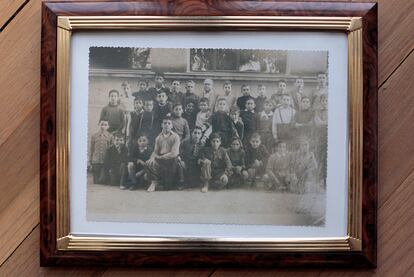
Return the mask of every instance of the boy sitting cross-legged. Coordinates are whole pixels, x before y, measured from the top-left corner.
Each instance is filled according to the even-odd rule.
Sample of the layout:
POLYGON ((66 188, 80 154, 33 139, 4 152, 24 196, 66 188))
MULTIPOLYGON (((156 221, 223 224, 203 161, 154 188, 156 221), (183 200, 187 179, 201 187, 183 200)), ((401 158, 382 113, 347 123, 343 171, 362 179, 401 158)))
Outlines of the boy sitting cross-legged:
POLYGON ((172 131, 173 126, 171 117, 167 116, 162 120, 162 132, 156 137, 154 150, 149 160, 145 164, 147 175, 151 183, 147 190, 149 192, 153 192, 160 183, 167 188, 171 188, 173 184, 176 180, 178 161, 180 142, 179 135, 172 131))
POLYGON ((213 133, 210 138, 211 147, 205 147, 202 152, 199 161, 198 161, 201 166, 201 179, 203 183, 201 190, 202 193, 208 192, 209 186, 219 189, 226 187, 228 180, 229 173, 231 169, 232 165, 230 160, 225 149, 221 147, 221 136, 217 133, 213 133))
POLYGON ((145 173, 144 166, 146 161, 151 157, 152 151, 148 145, 148 139, 146 135, 142 135, 138 137, 138 138, 136 143, 130 151, 129 155, 128 172, 129 179, 130 183, 129 189, 134 191, 137 187, 145 185, 147 182, 144 177, 145 173))

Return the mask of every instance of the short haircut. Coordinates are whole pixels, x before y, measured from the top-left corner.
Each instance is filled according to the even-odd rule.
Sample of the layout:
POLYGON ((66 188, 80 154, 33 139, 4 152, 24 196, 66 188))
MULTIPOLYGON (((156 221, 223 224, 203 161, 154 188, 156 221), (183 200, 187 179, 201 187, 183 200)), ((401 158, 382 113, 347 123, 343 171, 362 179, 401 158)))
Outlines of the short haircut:
POLYGON ((202 127, 198 126, 196 126, 194 127, 192 132, 194 132, 196 130, 200 130, 202 133, 203 131, 202 127))
POLYGON ((172 118, 170 114, 168 113, 163 119, 162 121, 165 122, 163 121, 169 120, 167 121, 172 121, 172 118))
POLYGON ((175 107, 179 106, 183 107, 182 103, 180 102, 175 102, 173 105, 173 109, 175 109, 175 107))
POLYGON ((212 79, 208 78, 209 79, 205 79, 203 83, 206 84, 204 83, 209 83, 213 84, 214 83, 212 79))
POLYGON ((305 99, 309 100, 310 102, 310 97, 306 96, 303 96, 301 99, 301 101, 305 99))
POLYGON ((250 138, 250 140, 254 139, 258 139, 261 140, 261 137, 259 133, 256 132, 252 134, 250 138))
POLYGON ((127 81, 123 81, 121 85, 123 87, 129 85, 129 82, 127 81))
POLYGON ((100 118, 98 124, 103 121, 108 122, 109 122, 109 119, 106 117, 102 117, 104 118, 100 118))
POLYGON ((320 97, 320 101, 322 101, 326 99, 328 99, 328 95, 326 94, 322 94, 320 97))
POLYGON ((116 138, 120 138, 124 139, 124 134, 123 134, 120 132, 116 132, 112 135, 116 138))
POLYGON ((244 84, 241 86, 241 90, 243 90, 243 88, 248 87, 250 88, 250 86, 246 84, 244 84))
POLYGON ((269 105, 269 104, 273 106, 273 102, 269 99, 266 99, 264 103, 265 105, 269 105))
POLYGON ((154 101, 154 100, 150 98, 146 98, 144 101, 144 104, 149 102, 153 103, 154 101))
POLYGON ((141 83, 145 83, 148 87, 148 80, 144 78, 140 78, 139 80, 138 78, 138 84, 141 83))
POLYGON ((171 81, 171 84, 175 82, 181 83, 180 80, 175 79, 171 81))
POLYGON ((199 104, 202 103, 207 103, 208 106, 209 104, 209 99, 205 97, 204 97, 200 99, 199 104))
POLYGON ((164 73, 159 71, 157 72, 155 72, 154 78, 159 77, 165 78, 164 73))
POLYGON ((222 97, 220 97, 217 99, 217 103, 224 102, 227 104, 227 102, 226 98, 222 97))
POLYGON ((274 140, 273 147, 273 148, 277 148, 280 144, 285 144, 286 146, 286 141, 282 140, 276 140, 275 142, 274 140))
POLYGON ((286 85, 287 81, 284 79, 282 79, 278 81, 278 85, 280 83, 285 83, 286 85))
POLYGON ((231 81, 228 80, 224 82, 223 87, 227 85, 232 85, 231 81))
POLYGON ((242 147, 243 145, 241 139, 237 136, 233 136, 230 141, 232 144, 234 141, 238 141, 242 147))
POLYGON ((185 83, 187 84, 191 83, 191 84, 195 85, 195 82, 193 80, 189 80, 185 83))
POLYGON ((163 93, 164 93, 168 96, 166 91, 163 89, 160 90, 155 93, 158 95, 159 95, 163 93))
POLYGON ((234 106, 232 107, 231 107, 229 112, 230 114, 234 113, 238 112, 236 113, 240 112, 240 111, 239 107, 235 106, 234 106))
POLYGON ((108 95, 109 97, 112 93, 116 93, 119 97, 119 91, 114 89, 113 89, 109 91, 108 95))
POLYGON ((210 136, 210 140, 217 139, 219 139, 221 141, 222 140, 220 134, 218 133, 214 133, 210 136))
POLYGON ((136 139, 137 142, 139 140, 137 139, 141 139, 139 138, 144 137, 148 140, 149 140, 148 135, 144 133, 143 133, 139 135, 138 136, 136 139))
POLYGON ((140 101, 144 102, 144 100, 142 96, 140 95, 139 95, 135 97, 133 102, 135 103, 136 101, 140 101))
POLYGON ((252 100, 255 104, 255 99, 254 98, 250 96, 250 98, 249 96, 246 100, 246 104, 247 102, 248 101, 252 100))

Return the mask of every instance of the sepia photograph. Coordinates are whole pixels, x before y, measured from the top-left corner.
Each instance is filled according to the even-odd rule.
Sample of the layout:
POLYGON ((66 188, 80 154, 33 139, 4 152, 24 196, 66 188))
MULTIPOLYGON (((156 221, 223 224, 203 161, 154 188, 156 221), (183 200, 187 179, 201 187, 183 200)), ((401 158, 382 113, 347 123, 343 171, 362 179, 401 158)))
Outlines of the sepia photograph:
POLYGON ((89 221, 163 223, 266 225, 295 226, 324 226, 326 214, 329 82, 328 77, 328 51, 202 48, 93 47, 89 47, 88 126, 88 150, 86 216, 89 221))

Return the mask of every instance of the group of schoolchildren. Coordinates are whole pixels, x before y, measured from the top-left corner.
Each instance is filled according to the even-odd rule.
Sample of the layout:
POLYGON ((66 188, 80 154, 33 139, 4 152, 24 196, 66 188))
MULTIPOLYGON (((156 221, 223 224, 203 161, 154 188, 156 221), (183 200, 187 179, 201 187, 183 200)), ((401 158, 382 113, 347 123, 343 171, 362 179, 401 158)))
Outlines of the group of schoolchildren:
POLYGON ((248 84, 241 87, 241 97, 235 97, 230 80, 223 83, 223 91, 217 94, 213 90, 213 80, 209 79, 204 80, 202 93, 195 93, 195 83, 191 79, 184 83, 185 92, 179 91, 183 84, 178 80, 173 80, 170 88, 165 85, 165 79, 163 73, 155 73, 155 86, 149 88, 147 79, 140 79, 138 83, 139 91, 132 93, 129 82, 122 83, 123 91, 109 90, 109 104, 101 110, 99 122, 99 131, 91 136, 89 156, 89 164, 95 184, 108 184, 131 190, 142 188, 150 192, 161 189, 182 189, 199 187, 203 193, 212 189, 264 187, 263 188, 301 193, 305 192, 308 181, 324 182, 326 178, 327 106, 327 97, 326 74, 322 73, 318 74, 318 87, 310 92, 305 92, 303 78, 296 78, 294 90, 288 92, 285 80, 279 81, 277 91, 267 98, 265 84, 258 85, 257 97, 252 96, 251 88, 248 84), (315 157, 314 153, 322 153, 315 157))

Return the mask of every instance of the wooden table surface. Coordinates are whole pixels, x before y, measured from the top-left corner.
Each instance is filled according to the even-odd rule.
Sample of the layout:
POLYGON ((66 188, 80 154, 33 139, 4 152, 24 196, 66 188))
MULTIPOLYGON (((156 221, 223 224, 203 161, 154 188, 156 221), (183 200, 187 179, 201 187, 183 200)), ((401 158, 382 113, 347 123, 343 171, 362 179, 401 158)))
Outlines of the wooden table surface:
POLYGON ((39 268, 39 261, 39 116, 40 38, 41 0, 0 0, 0 176, 0 276, 176 276, 271 276, 275 275, 288 276, 350 276, 354 275, 403 276, 414 276, 414 52, 414 0, 379 0, 379 177, 378 266, 376 270, 362 271, 317 269, 303 270, 256 269, 216 268, 188 269, 155 269, 85 268, 39 268))

